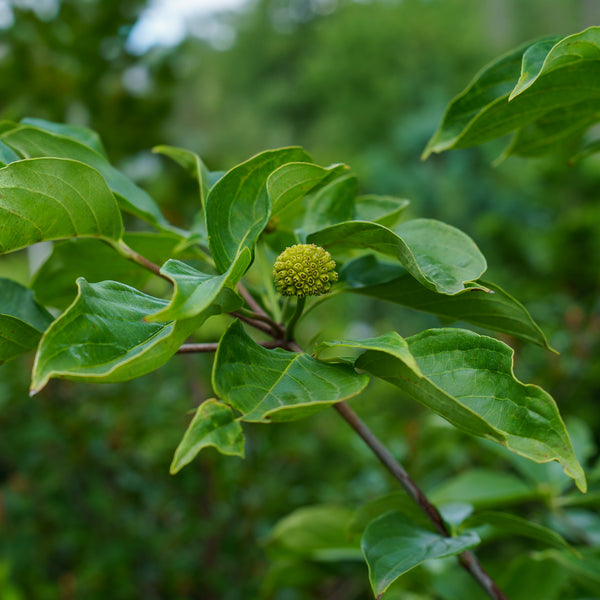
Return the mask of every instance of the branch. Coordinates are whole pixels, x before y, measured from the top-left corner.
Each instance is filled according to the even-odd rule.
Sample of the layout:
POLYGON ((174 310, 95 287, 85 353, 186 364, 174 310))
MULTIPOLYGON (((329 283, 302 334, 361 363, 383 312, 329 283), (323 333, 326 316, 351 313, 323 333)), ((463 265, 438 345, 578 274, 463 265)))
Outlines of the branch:
MULTIPOLYGON (((342 401, 333 406, 342 417, 358 434, 391 474, 396 478, 433 524, 438 532, 445 537, 452 537, 440 514, 434 505, 430 503, 426 496, 411 478, 403 467, 392 455, 356 414, 347 403, 342 401)), ((466 551, 457 556, 460 563, 493 600, 508 600, 499 588, 482 567, 473 553, 466 551)))
POLYGON ((123 257, 136 263, 152 272, 172 284, 172 281, 160 271, 160 267, 132 249, 122 240, 114 246, 123 257))
MULTIPOLYGON (((218 342, 213 342, 211 343, 193 343, 183 344, 176 352, 182 354, 189 353, 203 353, 216 352, 219 344, 218 342)), ((261 346, 268 349, 283 348, 292 351, 297 351, 288 344, 288 343, 282 340, 274 340, 270 341, 256 342, 261 346)))

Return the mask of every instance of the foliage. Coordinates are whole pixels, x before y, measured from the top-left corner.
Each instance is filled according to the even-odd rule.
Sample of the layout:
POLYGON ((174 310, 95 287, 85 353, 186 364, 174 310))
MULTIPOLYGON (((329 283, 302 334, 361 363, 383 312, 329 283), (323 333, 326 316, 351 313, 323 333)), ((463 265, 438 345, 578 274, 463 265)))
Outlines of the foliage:
MULTIPOLYGON (((32 295, 21 285, 2 319, 26 346, 17 343, 15 354, 35 348, 46 327, 77 297, 76 276, 93 283, 113 279, 163 302, 162 312, 210 305, 221 285, 231 288, 245 259, 218 273, 206 258, 204 211, 198 211, 219 174, 209 173, 195 154, 175 147, 182 144, 199 151, 214 165, 227 165, 263 148, 301 142, 325 162, 342 159, 359 170, 359 189, 418 198, 420 214, 457 224, 476 238, 488 260, 489 271, 468 294, 445 295, 426 288, 390 255, 342 257, 340 281, 329 298, 306 313, 297 330, 306 349, 319 340, 344 340, 352 364, 361 350, 349 350, 348 339, 370 339, 393 328, 409 338, 421 329, 460 320, 496 332, 514 348, 519 379, 544 383, 565 413, 578 414, 588 421, 566 420, 578 459, 589 466, 597 453, 589 431, 599 423, 592 401, 598 388, 597 349, 597 170, 593 157, 567 168, 560 158, 527 163, 510 157, 494 170, 486 168, 490 149, 437 156, 419 165, 417 157, 446 98, 488 57, 535 34, 578 28, 583 8, 563 2, 502 3, 513 17, 507 31, 480 2, 338 3, 334 14, 319 14, 320 2, 265 1, 231 20, 237 42, 226 51, 191 41, 176 50, 134 58, 120 47, 134 17, 133 2, 62 2, 58 18, 37 19, 31 11, 18 9, 19 26, 3 32, 2 84, 5 115, 16 120, 24 114, 93 125, 102 134, 114 163, 137 176, 121 158, 164 139, 175 146, 155 149, 181 163, 194 178, 165 161, 144 182, 170 221, 194 234, 171 228, 161 233, 124 213, 126 247, 160 265, 170 284, 95 237, 53 242, 52 255, 29 281, 22 251, 2 257, 2 274, 33 288, 40 320, 16 311, 32 295), (142 96, 125 86, 127 68, 136 64, 151 77, 142 96), (539 348, 551 346, 562 351, 559 358, 539 348), (84 34, 64 38, 65 28, 84 34), (38 304, 53 307, 47 316, 38 304)), ((369 597, 359 540, 367 523, 398 509, 420 522, 403 493, 376 499, 351 517, 354 507, 393 488, 332 411, 276 427, 244 423, 246 461, 228 460, 208 450, 171 480, 166 473, 190 407, 211 395, 208 356, 181 356, 140 379, 120 384, 85 386, 54 381, 32 401, 24 402, 21 369, 31 369, 30 354, 1 366, 3 515, 0 584, 1 594, 53 599, 81 593, 87 597, 257 597, 265 563, 257 543, 286 511, 308 504, 318 504, 292 513, 276 527, 265 548, 272 561, 261 594, 275 598, 369 597)), ((475 550, 510 598, 583 598, 597 593, 597 468, 587 471, 593 490, 585 498, 571 492, 558 464, 539 465, 467 436, 420 409, 397 388, 373 381, 356 406, 441 508, 458 536, 475 527, 482 541, 475 550), (551 536, 518 539, 535 522, 561 533, 585 556, 585 563, 551 536), (511 526, 518 513, 526 523, 511 526)), ((386 593, 386 598, 478 598, 480 593, 455 567, 455 560, 440 559, 406 572, 386 593)), ((390 228, 414 215, 403 200, 373 195, 354 199, 354 217, 390 228)), ((212 434, 195 429, 202 423, 200 410, 173 460, 172 469, 186 465, 202 445, 222 445, 222 431, 239 455, 241 422, 212 434)), ((259 291, 286 230, 261 235, 253 265, 245 277, 253 293, 259 291)), ((310 180, 293 187, 284 166, 268 178, 268 189, 273 205, 310 191, 310 180)), ((193 334, 196 341, 216 341, 230 318, 213 315, 193 334)), ((316 185, 332 171, 309 162, 289 166, 295 173, 310 172, 316 185)), ((95 135, 69 128, 77 141, 106 156, 95 135)), ((307 198, 314 208, 333 196, 321 186, 307 198)), ((59 135, 69 132, 54 123, 30 122, 59 135)), ((269 288, 261 302, 281 311, 269 288)), ((356 177, 338 186, 354 197, 356 177)), ((218 411, 225 422, 233 412, 220 402, 218 411)), ((280 223, 300 218, 291 211, 279 217, 280 223)), ((329 216, 313 211, 313 224, 329 216)), ((15 160, 9 147, 0 156, 15 160)))
MULTIPOLYGON (((353 261, 383 257, 382 279, 372 272, 370 284, 377 286, 389 281, 388 268, 403 267, 416 283, 438 296, 460 296, 483 290, 482 305, 495 294, 477 283, 487 264, 474 242, 465 234, 436 220, 412 219, 394 226, 388 215, 402 216, 395 203, 375 201, 369 208, 375 221, 360 220, 353 193, 348 193, 346 170, 330 169, 317 178, 309 156, 297 147, 264 152, 227 172, 208 189, 199 158, 195 172, 203 202, 193 222, 203 224, 198 233, 171 228, 147 195, 96 155, 89 145, 96 137, 63 129, 57 134, 49 124, 23 125, 7 122, 0 140, 12 153, 0 173, 6 192, 0 200, 0 208, 12 219, 1 237, 5 253, 42 241, 92 237, 107 244, 117 256, 128 259, 171 284, 170 299, 164 299, 116 281, 89 282, 79 276, 77 294, 71 304, 45 328, 36 350, 30 393, 37 394, 54 378, 88 382, 115 382, 133 379, 163 366, 210 317, 229 314, 235 321, 225 328, 217 344, 198 348, 216 351, 212 379, 214 399, 201 404, 175 455, 171 470, 177 472, 209 444, 226 454, 242 455, 245 424, 298 420, 361 393, 371 376, 388 381, 469 434, 493 440, 514 453, 540 463, 557 460, 582 491, 586 490, 585 478, 553 399, 540 389, 520 383, 512 372, 512 351, 501 342, 460 329, 449 328, 429 330, 405 340, 395 331, 376 338, 334 341, 322 333, 314 357, 298 346, 291 333, 307 298, 297 296, 295 313, 275 294, 273 278, 255 275, 291 242, 318 244, 328 250, 340 267, 353 261), (155 226, 157 238, 167 231, 179 238, 178 247, 196 245, 203 256, 203 270, 167 256, 161 269, 125 243, 121 211, 127 211, 155 226), (273 337, 273 345, 249 336, 241 322, 273 337), (272 209, 285 196, 285 208, 271 221, 272 209), (241 283, 246 275, 252 292, 241 283)), ((375 593, 380 596, 399 576, 423 560, 452 556, 480 542, 479 534, 470 529, 448 539, 404 513, 391 512, 377 518, 364 529, 362 547, 375 593), (416 548, 409 563, 392 549, 403 538, 416 548)), ((33 347, 30 330, 37 324, 7 301, 3 329, 13 342, 2 359, 14 358, 14 339, 25 351, 33 347), (26 332, 21 336, 12 323, 16 320, 26 332)), ((505 319, 523 308, 506 295, 503 304, 490 301, 505 319)), ((311 252, 295 255, 294 272, 310 272, 311 252)), ((508 331, 519 338, 525 321, 537 329, 530 316, 508 331)), ((348 291, 342 280, 336 294, 348 291)), ((47 314, 46 308, 36 304, 38 313, 47 314)))

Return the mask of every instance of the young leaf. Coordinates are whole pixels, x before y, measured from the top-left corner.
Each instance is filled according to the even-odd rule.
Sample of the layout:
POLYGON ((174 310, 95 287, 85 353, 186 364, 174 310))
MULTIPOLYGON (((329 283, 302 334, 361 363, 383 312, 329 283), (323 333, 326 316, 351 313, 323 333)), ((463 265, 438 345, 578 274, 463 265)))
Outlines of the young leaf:
POLYGON ((220 398, 242 413, 242 420, 252 422, 284 421, 299 419, 319 411, 335 403, 358 394, 368 384, 368 376, 358 374, 348 365, 330 365, 319 361, 306 354, 277 349, 268 350, 255 343, 245 332, 240 322, 236 321, 230 326, 221 339, 213 367, 213 386, 220 398))
MULTIPOLYGON (((133 379, 160 367, 175 353, 184 340, 210 316, 221 312, 221 306, 214 303, 203 313, 194 318, 175 322, 157 323, 146 323, 143 318, 155 313, 166 305, 167 301, 150 296, 123 284, 110 281, 92 284, 81 278, 77 280, 79 290, 76 300, 49 328, 43 336, 34 362, 31 390, 32 394, 39 392, 53 376, 78 381, 118 382, 133 379)), ((230 297, 224 296, 222 302, 227 303, 230 297)), ((229 305, 224 310, 233 310, 229 305)))
POLYGON ((101 174, 110 188, 117 196, 122 209, 133 214, 158 228, 172 231, 181 235, 181 231, 169 224, 162 215, 157 206, 150 196, 119 171, 112 166, 104 156, 88 146, 68 137, 27 125, 21 125, 0 135, 0 140, 25 158, 44 157, 51 157, 73 159, 91 166, 101 174))
POLYGON ((347 165, 335 165, 326 168, 307 162, 292 162, 284 165, 272 172, 267 181, 267 191, 272 201, 272 216, 276 216, 288 209, 295 203, 324 181, 348 169, 347 165))
POLYGON ((14 162, 0 169, 0 212, 2 225, 0 229, 0 253, 10 252, 44 240, 52 240, 74 236, 96 237, 112 242, 119 241, 124 231, 120 213, 114 197, 97 171, 86 165, 73 160, 50 158, 39 158, 14 162))
POLYGON ((332 181, 312 195, 308 201, 303 224, 297 232, 301 239, 313 232, 337 223, 353 219, 355 212, 355 201, 357 190, 357 178, 352 175, 346 175, 332 181))
POLYGON ((415 219, 402 224, 393 231, 375 223, 356 221, 349 221, 328 227, 308 236, 307 241, 323 247, 335 254, 340 251, 358 249, 370 249, 396 259, 418 281, 428 289, 444 294, 453 295, 471 286, 466 285, 480 277, 486 268, 485 259, 470 237, 459 230, 441 222, 429 219, 415 219))
POLYGON ((361 547, 369 569, 369 578, 376 597, 380 598, 391 584, 399 577, 428 559, 444 558, 458 554, 478 544, 480 540, 475 532, 468 532, 456 537, 445 537, 416 524, 400 511, 385 513, 370 523, 365 530, 361 542, 361 547))
POLYGON ((300 148, 293 147, 264 152, 235 167, 224 175, 211 189, 206 202, 206 220, 210 251, 221 274, 227 270, 243 248, 248 247, 252 252, 255 242, 270 219, 271 203, 266 187, 268 176, 279 167, 289 162, 310 161, 310 157, 300 148))
POLYGON ((207 309, 220 293, 225 286, 235 286, 243 276, 251 261, 251 254, 249 248, 244 248, 225 273, 221 275, 211 275, 203 273, 180 261, 168 260, 160 271, 173 282, 174 288, 173 295, 169 304, 158 312, 144 319, 148 322, 160 322, 185 319, 193 317, 207 309))
POLYGON ((199 406, 181 441, 176 450, 170 468, 170 473, 175 474, 192 461, 203 448, 213 446, 221 453, 227 455, 236 455, 244 458, 244 438, 241 426, 235 419, 231 408, 214 399, 209 399, 199 406))
POLYGON ((497 332, 501 332, 533 343, 552 350, 544 334, 523 305, 495 284, 480 280, 475 282, 484 289, 469 289, 452 296, 438 294, 423 287, 400 266, 378 262, 372 254, 349 262, 340 272, 340 279, 350 291, 398 304, 435 315, 445 319, 460 320, 497 332))
POLYGON ((366 195, 368 196, 360 196, 355 199, 355 219, 362 221, 369 221, 377 223, 386 227, 391 228, 397 223, 404 210, 409 204, 409 200, 397 198, 390 196, 366 195))
POLYGON ((45 309, 36 302, 31 291, 18 283, 8 279, 0 278, 0 363, 7 361, 36 347, 44 331, 54 319, 45 309))
POLYGON ((585 475, 575 456, 563 422, 552 397, 538 386, 523 384, 515 378, 512 370, 513 350, 497 340, 464 330, 446 328, 425 331, 406 340, 409 349, 424 376, 420 378, 395 357, 381 352, 368 351, 357 359, 356 366, 369 372, 399 387, 458 427, 474 435, 488 438, 505 446, 510 450, 537 462, 559 461, 567 475, 574 479, 580 490, 587 490, 585 475))

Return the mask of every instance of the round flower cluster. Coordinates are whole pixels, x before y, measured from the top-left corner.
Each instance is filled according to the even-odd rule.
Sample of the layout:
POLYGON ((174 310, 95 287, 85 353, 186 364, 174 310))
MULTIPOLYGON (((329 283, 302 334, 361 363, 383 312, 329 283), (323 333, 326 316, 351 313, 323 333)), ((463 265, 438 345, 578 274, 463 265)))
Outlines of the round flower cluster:
POLYGON ((325 294, 330 290, 332 283, 338 280, 338 275, 335 270, 335 263, 328 252, 315 244, 298 244, 287 248, 278 257, 274 265, 273 274, 277 290, 283 295, 295 295, 301 298, 308 295, 317 296, 325 294))

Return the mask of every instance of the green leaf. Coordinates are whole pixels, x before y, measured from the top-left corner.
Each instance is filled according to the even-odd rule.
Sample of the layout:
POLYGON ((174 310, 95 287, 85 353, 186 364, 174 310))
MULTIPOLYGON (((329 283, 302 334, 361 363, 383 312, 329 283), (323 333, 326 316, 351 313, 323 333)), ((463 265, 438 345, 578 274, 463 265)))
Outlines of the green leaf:
POLYGON ((227 270, 243 248, 247 247, 252 251, 255 243, 270 218, 271 202, 266 189, 266 183, 269 175, 279 167, 289 162, 310 161, 310 157, 300 148, 293 147, 264 152, 235 167, 224 175, 212 188, 207 198, 206 219, 210 250, 218 270, 222 273, 227 270))
POLYGON ((156 204, 148 194, 110 164, 104 156, 93 149, 71 138, 27 125, 22 125, 8 131, 0 136, 0 140, 25 158, 44 157, 51 157, 71 159, 79 161, 92 167, 100 173, 110 188, 117 195, 121 209, 138 217, 159 228, 172 231, 181 235, 181 231, 169 224, 162 215, 156 204))
POLYGON ((163 323, 146 323, 144 318, 155 313, 166 305, 167 301, 150 296, 123 284, 110 281, 92 284, 81 278, 77 280, 79 290, 76 300, 46 331, 39 346, 33 369, 31 393, 35 394, 45 386, 50 378, 57 377, 79 381, 117 382, 133 379, 160 367, 176 352, 185 339, 209 317, 220 312, 220 307, 215 304, 194 319, 163 323))
POLYGON ((474 282, 484 289, 469 289, 452 296, 438 294, 423 287, 400 266, 379 262, 372 254, 349 262, 340 272, 340 278, 352 292, 361 294, 398 304, 451 320, 461 320, 497 332, 501 332, 536 344, 553 351, 543 333, 524 306, 497 285, 481 280, 474 282))
POLYGON ((362 560, 362 555, 358 544, 350 542, 346 534, 347 525, 352 517, 353 511, 342 507, 330 505, 307 506, 296 510, 279 521, 269 535, 267 548, 270 555, 280 557, 299 557, 310 560, 325 561, 362 560))
POLYGON ((355 219, 361 221, 369 221, 377 223, 386 227, 391 228, 397 223, 405 208, 410 204, 409 200, 397 198, 390 196, 366 195, 355 198, 355 219))
POLYGON ((400 511, 386 513, 372 522, 365 529, 361 543, 362 550, 369 568, 369 578, 376 597, 380 598, 390 585, 403 574, 429 559, 437 559, 456 555, 478 544, 480 538, 472 531, 456 537, 445 537, 415 524, 400 511))
POLYGON ((169 304, 158 312, 144 319, 148 322, 160 322, 185 319, 193 317, 206 310, 217 297, 225 286, 234 287, 243 276, 251 261, 251 254, 249 248, 244 248, 229 268, 224 274, 216 276, 203 273, 184 263, 177 260, 168 260, 161 269, 161 273, 167 277, 173 282, 174 288, 173 295, 169 304))
POLYGON ((10 163, 19 160, 19 156, 8 146, 2 142, 0 142, 0 167, 5 166, 10 163))
POLYGON ((209 171, 199 156, 194 152, 181 148, 165 145, 153 147, 152 151, 169 157, 175 161, 188 171, 198 182, 199 186, 200 205, 203 212, 205 211, 206 201, 210 188, 209 171))
POLYGON ((564 38, 551 38, 521 47, 486 67, 464 91, 452 101, 437 131, 426 147, 423 156, 454 148, 463 148, 483 143, 515 131, 519 132, 506 154, 538 155, 545 151, 538 135, 544 135, 551 142, 546 150, 548 152, 557 147, 561 140, 570 139, 588 125, 597 121, 600 95, 600 27, 591 27, 583 32, 564 38), (571 111, 568 119, 560 117, 563 110, 571 111))
POLYGON ((120 240, 124 231, 120 213, 114 197, 97 171, 77 161, 51 158, 41 158, 14 162, 0 169, 0 216, 2 224, 0 228, 0 253, 10 252, 41 241, 77 236, 97 237, 112 242, 120 240))
POLYGON ((35 301, 32 291, 16 282, 9 279, 0 278, 0 363, 7 361, 23 353, 36 348, 44 330, 49 326, 54 317, 35 301))
MULTIPOLYGON (((416 362, 409 350, 406 342, 397 332, 389 332, 375 338, 359 340, 327 341, 321 343, 315 347, 315 357, 323 361, 321 354, 326 353, 331 354, 331 351, 335 351, 336 360, 340 358, 340 351, 351 350, 365 350, 380 351, 392 356, 400 360, 418 376, 422 375, 416 362)), ((346 362, 353 364, 355 360, 351 358, 346 358, 346 362)))
POLYGON ((38 118, 24 118, 19 122, 24 125, 30 125, 43 130, 70 138, 93 149, 93 150, 107 158, 107 154, 100 137, 98 133, 86 127, 53 122, 38 118))
MULTIPOLYGON (((43 304, 61 309, 66 308, 73 300, 77 293, 76 278, 82 277, 91 282, 114 280, 141 289, 153 275, 150 271, 138 264, 123 257, 106 244, 95 239, 81 238, 53 244, 52 253, 36 272, 32 281, 31 286, 37 297, 43 304)), ((174 256, 202 261, 202 254, 197 251, 196 247, 177 249, 182 239, 175 234, 164 232, 137 232, 124 234, 124 240, 126 244, 154 263, 163 264, 169 257, 174 256)))
POLYGON ((445 481, 427 494, 431 501, 438 505, 460 502, 466 502, 477 508, 485 508, 494 506, 514 504, 539 499, 541 494, 536 488, 510 473, 499 470, 476 468, 467 471, 445 481))
POLYGON ((361 392, 368 382, 368 376, 358 374, 348 365, 332 365, 321 362, 305 354, 278 349, 268 350, 255 343, 245 332, 240 322, 236 320, 223 335, 216 356, 213 369, 213 387, 220 398, 242 413, 242 420, 252 422, 284 421, 299 419, 319 411, 335 403, 349 398, 361 392))
POLYGON ((350 221, 331 226, 308 236, 307 241, 322 246, 334 254, 341 251, 356 249, 369 249, 394 258, 420 283, 427 288, 440 293, 453 295, 467 288, 469 283, 479 278, 486 268, 485 259, 473 241, 467 235, 455 228, 438 221, 427 219, 415 219, 402 224, 394 231, 375 223, 356 221, 350 221))
POLYGON ((600 61, 600 27, 589 28, 582 32, 568 36, 559 41, 551 39, 542 41, 532 45, 525 52, 523 56, 521 74, 516 86, 510 96, 510 101, 529 88, 542 76, 558 69, 572 68, 586 61, 600 61))
POLYGON ((494 511, 482 511, 468 518, 463 522, 462 527, 469 528, 474 528, 483 525, 488 525, 493 527, 494 531, 493 538, 517 535, 543 542, 541 543, 561 549, 568 549, 573 550, 563 537, 554 531, 548 528, 521 517, 511 514, 494 511))
POLYGON ((297 232, 301 239, 311 233, 342 221, 353 220, 355 211, 354 205, 358 186, 356 177, 352 175, 346 175, 332 181, 309 197, 307 205, 303 225, 297 232))
POLYGON ((568 598, 585 600, 581 595, 571 595, 566 592, 576 586, 568 585, 569 574, 565 568, 557 568, 557 564, 552 558, 544 556, 545 553, 528 553, 514 558, 500 573, 497 580, 506 597, 512 600, 531 600, 536 597, 545 600, 564 600, 568 598))
POLYGON ((511 451, 537 462, 559 461, 567 475, 573 478, 580 490, 586 491, 585 475, 575 456, 563 422, 552 397, 539 387, 522 383, 515 378, 512 370, 514 350, 497 340, 464 330, 445 328, 423 332, 405 340, 424 377, 419 377, 400 360, 382 352, 368 351, 357 359, 356 366, 399 387, 459 428, 477 436, 488 438, 505 446, 511 451))
POLYGON ((203 448, 213 446, 221 453, 225 455, 236 455, 244 458, 244 438, 241 425, 235 420, 232 409, 214 399, 209 399, 200 405, 175 452, 170 468, 170 473, 175 474, 192 461, 203 448))
POLYGON ((272 201, 272 216, 277 216, 288 209, 299 200, 305 196, 325 180, 348 169, 347 165, 334 165, 326 168, 307 162, 292 162, 284 165, 272 172, 267 181, 267 191, 272 201))

